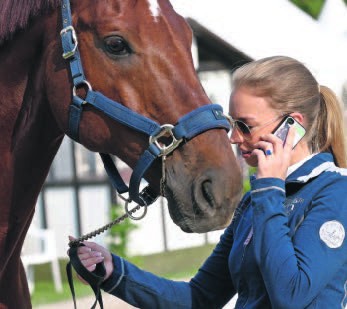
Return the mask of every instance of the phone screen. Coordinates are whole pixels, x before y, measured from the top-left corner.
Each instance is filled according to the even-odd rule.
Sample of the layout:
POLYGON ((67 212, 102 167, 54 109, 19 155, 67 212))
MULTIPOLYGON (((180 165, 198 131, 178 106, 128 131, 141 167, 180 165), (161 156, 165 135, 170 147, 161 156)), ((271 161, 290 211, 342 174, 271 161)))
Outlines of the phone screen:
POLYGON ((300 124, 293 118, 289 116, 283 120, 279 126, 273 133, 275 135, 280 138, 283 142, 284 145, 288 134, 289 128, 293 126, 295 129, 295 135, 294 139, 293 148, 298 144, 301 139, 302 139, 306 132, 305 128, 300 124))

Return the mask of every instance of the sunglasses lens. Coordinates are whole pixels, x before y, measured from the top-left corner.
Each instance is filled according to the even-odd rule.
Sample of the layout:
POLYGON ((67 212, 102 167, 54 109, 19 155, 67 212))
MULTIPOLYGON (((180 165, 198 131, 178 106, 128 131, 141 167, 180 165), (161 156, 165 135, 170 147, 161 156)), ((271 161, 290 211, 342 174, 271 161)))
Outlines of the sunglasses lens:
POLYGON ((243 135, 247 136, 251 135, 251 133, 247 125, 241 121, 235 121, 235 124, 243 135))

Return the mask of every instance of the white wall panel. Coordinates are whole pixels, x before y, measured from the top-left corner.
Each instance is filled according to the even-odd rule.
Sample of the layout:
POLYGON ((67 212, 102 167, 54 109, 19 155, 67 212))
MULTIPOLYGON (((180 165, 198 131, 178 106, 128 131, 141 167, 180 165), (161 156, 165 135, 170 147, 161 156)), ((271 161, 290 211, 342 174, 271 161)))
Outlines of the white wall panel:
POLYGON ((77 231, 75 207, 76 203, 75 201, 73 188, 48 188, 45 193, 47 224, 48 228, 53 229, 57 243, 57 251, 59 257, 67 257, 66 253, 68 248, 68 235, 77 235, 77 231))
MULTIPOLYGON (((129 255, 146 255, 160 252, 164 251, 164 238, 161 213, 162 212, 160 198, 155 203, 148 207, 148 211, 146 216, 142 220, 138 221, 133 221, 138 227, 137 229, 131 232, 129 239, 128 247, 128 251, 129 255)), ((139 215, 142 211, 142 209, 139 209, 139 215)), ((134 215, 138 215, 136 212, 134 215)))
MULTIPOLYGON (((80 207, 81 220, 82 224, 81 229, 83 234, 89 233, 107 224, 111 221, 110 214, 110 208, 111 204, 110 197, 110 191, 109 187, 105 186, 84 186, 86 187, 81 187, 79 191, 80 207)), ((103 245, 105 244, 105 238, 106 234, 104 233, 90 239, 103 245)))

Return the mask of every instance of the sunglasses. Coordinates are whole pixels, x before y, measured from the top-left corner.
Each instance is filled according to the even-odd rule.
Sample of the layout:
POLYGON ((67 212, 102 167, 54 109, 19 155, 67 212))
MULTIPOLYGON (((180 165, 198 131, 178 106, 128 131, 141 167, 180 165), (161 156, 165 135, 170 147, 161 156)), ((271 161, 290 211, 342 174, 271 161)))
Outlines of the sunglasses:
POLYGON ((288 115, 281 115, 271 119, 267 122, 263 124, 255 126, 249 126, 242 121, 233 119, 230 115, 225 115, 229 122, 231 127, 231 135, 235 128, 237 128, 242 135, 246 138, 251 138, 252 133, 253 133, 258 130, 265 127, 270 124, 271 124, 280 119, 284 119, 283 118, 288 115))

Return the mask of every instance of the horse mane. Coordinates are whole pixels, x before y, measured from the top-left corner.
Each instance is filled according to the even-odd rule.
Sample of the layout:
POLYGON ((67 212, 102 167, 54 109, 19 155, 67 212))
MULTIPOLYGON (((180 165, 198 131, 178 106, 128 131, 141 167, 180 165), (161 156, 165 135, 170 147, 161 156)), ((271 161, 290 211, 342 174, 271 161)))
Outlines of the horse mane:
POLYGON ((30 19, 49 11, 49 10, 57 7, 61 2, 61 0, 0 0, 0 45, 5 41, 11 38, 15 32, 26 27, 30 19))

